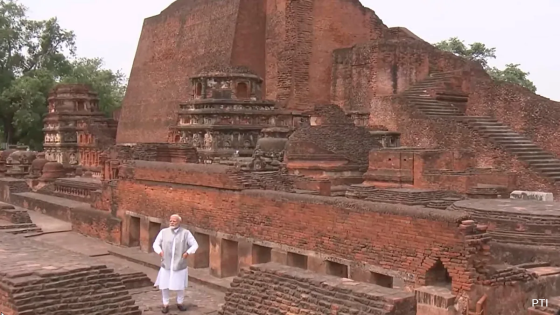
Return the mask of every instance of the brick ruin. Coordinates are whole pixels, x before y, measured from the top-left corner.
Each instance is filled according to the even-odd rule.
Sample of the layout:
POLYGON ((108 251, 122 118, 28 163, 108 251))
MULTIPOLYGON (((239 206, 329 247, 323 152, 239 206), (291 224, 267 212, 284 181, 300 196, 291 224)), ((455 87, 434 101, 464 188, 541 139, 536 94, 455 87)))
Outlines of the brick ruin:
MULTIPOLYGON (((158 15, 145 20, 122 111, 115 114, 119 126, 114 140, 114 121, 99 114, 95 93, 83 86, 60 86, 52 92, 46 124, 44 155, 13 146, 0 153, 0 200, 71 222, 74 230, 89 236, 147 252, 169 215, 179 212, 201 246, 188 265, 219 278, 234 278, 221 314, 273 312, 353 314, 357 310, 370 314, 420 315, 499 314, 551 314, 560 307, 560 248, 556 239, 560 231, 560 206, 554 201, 508 199, 513 190, 547 191, 558 197, 557 123, 559 105, 517 86, 495 82, 477 64, 438 50, 403 27, 388 28, 374 13, 355 0, 303 1, 206 1, 178 0, 158 15), (547 309, 531 308, 531 298, 550 298, 547 309)), ((7 230, 21 229, 32 234, 34 226, 11 226, 32 222, 11 222, 7 230)), ((19 217, 3 209, 3 218, 19 217)))

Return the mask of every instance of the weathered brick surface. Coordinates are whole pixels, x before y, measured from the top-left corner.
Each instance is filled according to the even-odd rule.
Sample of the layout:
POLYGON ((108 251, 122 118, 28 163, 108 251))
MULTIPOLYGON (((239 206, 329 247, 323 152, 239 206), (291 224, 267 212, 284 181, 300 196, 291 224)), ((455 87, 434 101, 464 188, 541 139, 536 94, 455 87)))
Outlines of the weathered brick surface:
MULTIPOLYGON (((530 170, 520 161, 482 138, 464 125, 452 120, 442 119, 432 119, 424 117, 402 98, 398 97, 379 97, 372 104, 372 112, 370 124, 375 125, 383 125, 392 130, 401 130, 401 144, 408 147, 439 148, 444 148, 448 150, 461 151, 469 150, 475 163, 475 167, 484 168, 493 168, 499 171, 506 171, 516 174, 515 181, 512 186, 522 190, 537 191, 546 191, 553 192, 555 196, 560 194, 559 188, 538 174, 530 170)), ((460 191, 460 187, 453 189, 453 181, 446 184, 453 190, 460 191)), ((460 186, 465 186, 461 183, 456 183, 460 186)))
MULTIPOLYGON (((74 230, 86 235, 103 239, 111 243, 120 244, 121 232, 121 220, 114 216, 111 208, 103 209, 104 211, 91 207, 90 204, 40 193, 30 192, 14 193, 5 196, 0 195, 0 200, 24 208, 41 212, 61 220, 71 222, 74 230)), ((5 182, 0 180, 0 190, 9 191, 5 182)))
POLYGON ((467 114, 473 116, 492 116, 505 124, 514 130, 528 137, 542 148, 559 156, 560 154, 560 127, 557 122, 560 120, 560 102, 556 102, 544 97, 537 95, 518 85, 491 81, 484 77, 477 77, 471 82, 467 114))
POLYGON ((12 223, 17 224, 25 224, 32 223, 31 219, 27 211, 21 209, 17 209, 12 205, 6 203, 0 202, 0 218, 12 223))
POLYGON ((325 275, 318 275, 312 272, 290 267, 269 263, 270 264, 256 265, 242 270, 239 275, 233 282, 226 295, 226 302, 219 314, 223 315, 244 314, 278 314, 286 312, 290 314, 338 314, 342 315, 355 314, 378 314, 411 315, 416 314, 415 298, 413 293, 404 292, 386 288, 371 284, 357 283, 351 280, 325 275))
MULTIPOLYGON (((467 217, 464 213, 370 202, 345 198, 334 198, 269 191, 250 190, 236 191, 144 182, 140 183, 133 180, 120 180, 117 184, 117 200, 120 217, 128 210, 152 217, 166 217, 174 213, 179 213, 184 216, 190 225, 205 229, 282 244, 360 262, 368 263, 399 271, 403 277, 418 284, 424 284, 426 272, 440 259, 452 277, 455 290, 469 290, 469 282, 476 277, 470 270, 482 249, 481 241, 489 240, 484 237, 467 238, 459 227, 460 222, 467 217)), ((470 228, 468 235, 476 233, 470 228)))
POLYGON ((366 128, 354 125, 352 120, 346 116, 341 108, 333 104, 328 105, 317 105, 311 115, 313 120, 316 116, 317 121, 317 125, 311 125, 298 128, 289 138, 286 150, 286 159, 291 159, 295 160, 312 157, 315 155, 332 155, 345 159, 351 164, 366 165, 368 161, 368 156, 371 149, 382 147, 378 140, 371 135, 366 128))
POLYGON ((150 142, 164 142, 167 136, 168 127, 174 123, 178 103, 188 98, 192 92, 185 79, 196 74, 200 69, 215 65, 246 66, 264 79, 267 99, 277 99, 291 108, 304 110, 313 102, 326 103, 330 101, 331 73, 331 55, 334 50, 387 35, 387 28, 374 12, 366 8, 356 0, 344 0, 322 1, 316 0, 294 1, 280 0, 270 1, 236 0, 177 0, 158 15, 145 20, 131 74, 129 85, 119 120, 117 143, 150 142), (204 47, 204 49, 192 49, 192 47, 204 47))
POLYGON ((508 200, 466 200, 458 202, 451 206, 448 210, 455 211, 463 211, 468 212, 473 219, 480 223, 488 225, 492 238, 499 242, 511 244, 542 246, 560 247, 560 242, 558 236, 560 233, 560 207, 558 207, 556 202, 538 202, 506 199, 508 200))
POLYGON ((195 148, 187 144, 169 143, 134 143, 136 144, 117 145, 111 148, 109 152, 110 157, 123 161, 133 160, 152 161, 195 163, 198 163, 198 155, 195 148))
POLYGON ((92 264, 88 262, 87 257, 46 244, 23 238, 6 234, 0 234, 0 259, 2 263, 0 270, 0 305, 2 313, 13 315, 40 315, 65 314, 72 315, 95 314, 119 314, 126 315, 141 314, 125 287, 120 276, 110 269, 103 265, 92 264))

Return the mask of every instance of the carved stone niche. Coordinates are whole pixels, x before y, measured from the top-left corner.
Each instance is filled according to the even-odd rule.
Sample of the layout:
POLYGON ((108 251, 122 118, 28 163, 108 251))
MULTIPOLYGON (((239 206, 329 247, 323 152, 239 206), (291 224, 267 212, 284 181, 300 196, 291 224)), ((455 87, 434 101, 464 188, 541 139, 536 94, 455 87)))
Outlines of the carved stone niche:
POLYGON ((199 74, 191 78, 193 99, 204 99, 208 98, 219 99, 246 100, 262 100, 262 89, 261 87, 263 80, 258 76, 252 72, 246 67, 241 67, 219 66, 201 70, 199 74))

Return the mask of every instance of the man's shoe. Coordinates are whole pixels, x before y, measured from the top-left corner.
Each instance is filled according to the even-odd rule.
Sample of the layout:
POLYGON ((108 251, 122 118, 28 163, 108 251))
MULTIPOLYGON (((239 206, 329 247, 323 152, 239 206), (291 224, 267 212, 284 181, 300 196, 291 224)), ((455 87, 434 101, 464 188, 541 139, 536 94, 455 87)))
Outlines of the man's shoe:
POLYGON ((168 313, 169 311, 169 306, 163 306, 162 309, 161 313, 162 312, 164 314, 168 313))
POLYGON ((179 310, 185 312, 183 311, 187 311, 187 307, 181 304, 178 304, 177 306, 179 310))

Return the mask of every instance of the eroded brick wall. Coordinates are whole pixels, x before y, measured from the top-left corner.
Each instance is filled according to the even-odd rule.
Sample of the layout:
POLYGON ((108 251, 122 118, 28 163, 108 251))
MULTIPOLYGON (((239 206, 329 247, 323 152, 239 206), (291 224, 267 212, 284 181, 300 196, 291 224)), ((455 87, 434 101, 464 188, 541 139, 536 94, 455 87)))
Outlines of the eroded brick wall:
POLYGON ((560 156, 560 126, 557 121, 560 121, 560 103, 535 94, 524 88, 517 85, 497 82, 481 78, 476 78, 472 81, 467 110, 467 115, 476 116, 492 116, 509 126, 514 130, 527 136, 533 141, 544 149, 560 156))
POLYGON ((333 50, 354 45, 361 42, 372 40, 385 36, 388 29, 372 10, 366 8, 357 0, 348 1, 344 0, 323 1, 317 0, 288 1, 283 0, 267 1, 266 89, 268 98, 286 102, 289 108, 300 109, 309 109, 310 105, 329 102, 333 50))
POLYGON ((336 198, 294 194, 281 192, 250 190, 238 191, 205 188, 188 185, 177 185, 162 183, 137 182, 133 180, 119 180, 117 187, 119 215, 123 216, 127 210, 148 216, 162 218, 179 212, 189 224, 199 228, 267 241, 380 266, 390 270, 402 271, 402 277, 418 284, 424 284, 426 271, 440 258, 454 279, 453 285, 456 290, 469 289, 468 279, 472 277, 467 271, 473 257, 458 229, 459 222, 467 216, 463 213, 454 213, 430 209, 422 209, 398 205, 379 204, 344 198, 336 198))
POLYGON ((246 314, 275 313, 281 310, 289 310, 289 314, 374 314, 397 315, 416 315, 416 301, 413 293, 404 292, 369 284, 353 282, 332 276, 318 275, 311 272, 271 263, 269 264, 256 265, 241 271, 239 275, 233 282, 226 295, 226 302, 218 314, 229 315, 237 314, 241 311, 246 314))
POLYGON ((121 113, 117 135, 117 143, 153 142, 166 142, 169 127, 175 122, 179 103, 187 99, 192 92, 188 77, 195 75, 200 68, 221 64, 230 64, 233 50, 237 19, 241 0, 177 0, 158 15, 145 19, 121 113))
MULTIPOLYGON (((469 64, 466 60, 449 53, 438 50, 428 43, 422 40, 415 40, 395 35, 398 39, 390 37, 363 43, 353 47, 336 50, 333 54, 332 89, 331 96, 332 102, 342 107, 347 111, 356 110, 369 110, 371 104, 375 97, 392 95, 403 92, 413 84, 426 78, 430 71, 452 71, 461 69, 469 64)), ((378 110, 371 110, 371 116, 384 114, 378 110)), ((470 65, 477 69, 476 65, 470 65)))
POLYGON ((441 148, 452 150, 470 150, 473 154, 472 158, 476 161, 475 167, 486 168, 493 168, 516 174, 516 182, 511 185, 523 190, 538 191, 549 191, 556 194, 560 193, 557 187, 544 178, 535 173, 522 164, 519 160, 493 145, 465 126, 455 121, 443 119, 437 120, 424 117, 416 111, 401 98, 397 97, 383 97, 375 99, 372 103, 372 111, 378 114, 370 116, 370 125, 384 125, 390 130, 401 130, 401 145, 410 147, 441 148))
POLYGON ((364 7, 356 0, 337 0, 329 1, 307 0, 298 1, 278 0, 261 1, 247 0, 177 0, 160 14, 145 20, 120 117, 116 143, 151 142, 165 142, 168 129, 174 122, 179 103, 189 98, 193 91, 187 79, 200 69, 218 64, 225 65, 246 66, 265 79, 266 98, 276 99, 295 109, 306 109, 313 103, 330 102, 330 91, 331 55, 333 50, 382 37, 387 32, 387 28, 374 12, 364 7))
POLYGON ((126 289, 120 275, 104 265, 92 264, 87 257, 44 243, 5 233, 0 233, 0 261, 2 261, 2 273, 0 273, 0 312, 6 315, 11 314, 92 314, 107 315, 111 314, 138 315, 142 313, 126 289))

